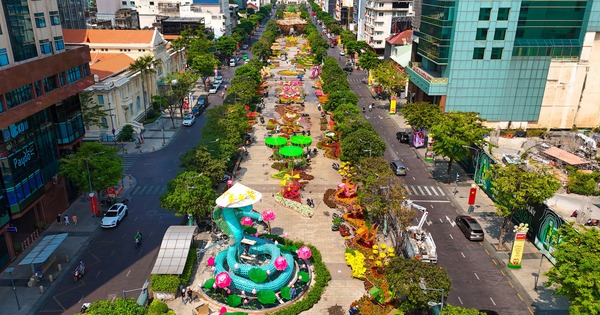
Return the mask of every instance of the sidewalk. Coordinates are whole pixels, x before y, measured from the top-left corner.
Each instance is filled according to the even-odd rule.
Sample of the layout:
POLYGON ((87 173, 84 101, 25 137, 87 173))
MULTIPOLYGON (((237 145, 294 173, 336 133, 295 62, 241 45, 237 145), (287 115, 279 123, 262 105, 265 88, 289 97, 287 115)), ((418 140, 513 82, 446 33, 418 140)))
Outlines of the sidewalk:
MULTIPOLYGON (((459 173, 461 179, 457 186, 455 183, 448 184, 446 180, 442 180, 437 183, 446 190, 446 194, 454 207, 459 213, 468 214, 476 218, 484 229, 487 243, 485 247, 488 254, 505 267, 504 272, 509 280, 514 286, 518 293, 535 314, 567 314, 570 303, 566 297, 552 295, 554 289, 543 287, 548 278, 542 274, 552 268, 552 263, 540 253, 538 249, 530 242, 526 242, 523 256, 521 269, 511 269, 507 267, 511 251, 498 251, 494 245, 498 243, 499 231, 502 222, 496 213, 497 209, 490 197, 478 187, 475 207, 470 213, 467 201, 469 196, 471 185, 476 183, 456 162, 452 168, 452 174, 459 173), (541 276, 535 288, 535 279, 538 274, 538 270, 541 270, 541 276)), ((439 173, 445 173, 446 165, 440 168, 436 168, 436 163, 424 162, 425 148, 413 149, 426 165, 435 179, 445 176, 439 173)), ((400 129, 410 129, 401 115, 388 115, 400 129)), ((505 245, 508 249, 512 248, 512 233, 507 233, 505 245)))

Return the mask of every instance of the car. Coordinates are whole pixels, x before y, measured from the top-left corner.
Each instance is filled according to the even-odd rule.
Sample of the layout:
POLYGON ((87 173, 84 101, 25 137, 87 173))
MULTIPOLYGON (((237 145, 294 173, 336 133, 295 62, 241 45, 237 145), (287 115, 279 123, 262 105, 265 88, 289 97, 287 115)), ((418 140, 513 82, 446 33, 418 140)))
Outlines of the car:
POLYGON ((246 59, 244 62, 244 64, 248 64, 249 63, 249 59, 246 59))
POLYGON ((340 55, 341 56, 345 56, 346 54, 344 50, 340 50, 339 56, 340 55))
POLYGON ((460 215, 455 218, 456 224, 465 236, 465 237, 471 241, 483 241, 484 237, 484 232, 477 220, 469 216, 465 215, 460 215))
POLYGON ((348 72, 353 72, 353 67, 348 65, 344 67, 343 70, 347 71, 348 72))
POLYGON ((212 94, 216 94, 217 92, 217 87, 213 86, 212 85, 208 91, 208 93, 212 94))
POLYGON ((182 122, 183 127, 184 126, 192 126, 195 122, 195 115, 191 114, 189 114, 185 116, 182 122))
POLYGON ((231 67, 235 67, 237 63, 235 58, 232 57, 229 62, 229 66, 231 67))
POLYGON ((250 47, 246 44, 244 44, 242 47, 243 50, 246 50, 250 47))
POLYGON ((214 83, 222 84, 223 82, 223 77, 221 76, 216 76, 214 80, 214 83))
POLYGON ((193 113, 197 116, 199 115, 201 111, 208 107, 209 103, 208 96, 206 95, 200 95, 198 98, 196 106, 193 107, 198 109, 196 113, 193 109, 193 113))
POLYGON ((394 161, 390 163, 390 166, 394 174, 398 176, 406 176, 407 174, 407 170, 405 166, 403 165, 401 161, 394 161))
POLYGON ((118 225, 127 214, 128 207, 122 203, 115 203, 107 210, 101 222, 101 228, 113 228, 118 226, 118 225))
POLYGON ((397 132, 396 135, 397 140, 401 143, 406 143, 407 145, 410 141, 410 137, 409 133, 405 131, 400 131, 402 132, 397 132))

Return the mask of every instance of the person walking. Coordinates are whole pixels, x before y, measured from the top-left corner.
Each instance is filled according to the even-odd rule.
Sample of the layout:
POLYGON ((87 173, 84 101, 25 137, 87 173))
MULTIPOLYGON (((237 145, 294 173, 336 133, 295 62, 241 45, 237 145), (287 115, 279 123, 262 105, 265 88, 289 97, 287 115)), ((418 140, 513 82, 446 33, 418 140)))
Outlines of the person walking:
POLYGON ((58 225, 61 225, 61 221, 62 219, 61 214, 58 214, 56 220, 58 225))
POLYGON ((69 224, 69 217, 66 213, 64 216, 64 222, 65 226, 68 226, 69 224))
POLYGON ((193 292, 190 287, 187 287, 187 296, 188 302, 190 302, 191 304, 192 300, 192 294, 193 292))
POLYGON ((72 220, 74 224, 75 227, 77 224, 77 216, 75 215, 72 216, 72 220))
POLYGON ((179 286, 181 287, 180 291, 182 299, 183 304, 185 305, 186 303, 186 290, 183 286, 179 286))

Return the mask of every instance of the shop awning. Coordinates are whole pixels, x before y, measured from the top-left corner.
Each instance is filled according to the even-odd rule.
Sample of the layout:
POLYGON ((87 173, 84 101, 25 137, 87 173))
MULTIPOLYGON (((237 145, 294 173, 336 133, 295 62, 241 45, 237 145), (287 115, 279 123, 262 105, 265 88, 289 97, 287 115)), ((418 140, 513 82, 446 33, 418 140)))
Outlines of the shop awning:
POLYGON ((167 274, 180 275, 183 271, 191 245, 192 239, 197 226, 172 226, 167 229, 160 247, 158 255, 153 268, 151 274, 167 274))

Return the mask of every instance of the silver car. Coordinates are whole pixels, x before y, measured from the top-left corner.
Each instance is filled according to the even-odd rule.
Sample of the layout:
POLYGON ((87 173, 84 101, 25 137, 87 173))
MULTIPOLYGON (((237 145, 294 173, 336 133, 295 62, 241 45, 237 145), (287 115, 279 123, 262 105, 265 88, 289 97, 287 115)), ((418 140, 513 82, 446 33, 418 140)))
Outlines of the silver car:
POLYGON ((455 218, 455 222, 466 238, 472 241, 483 241, 484 237, 484 232, 477 220, 469 216, 464 215, 460 215, 455 218))

